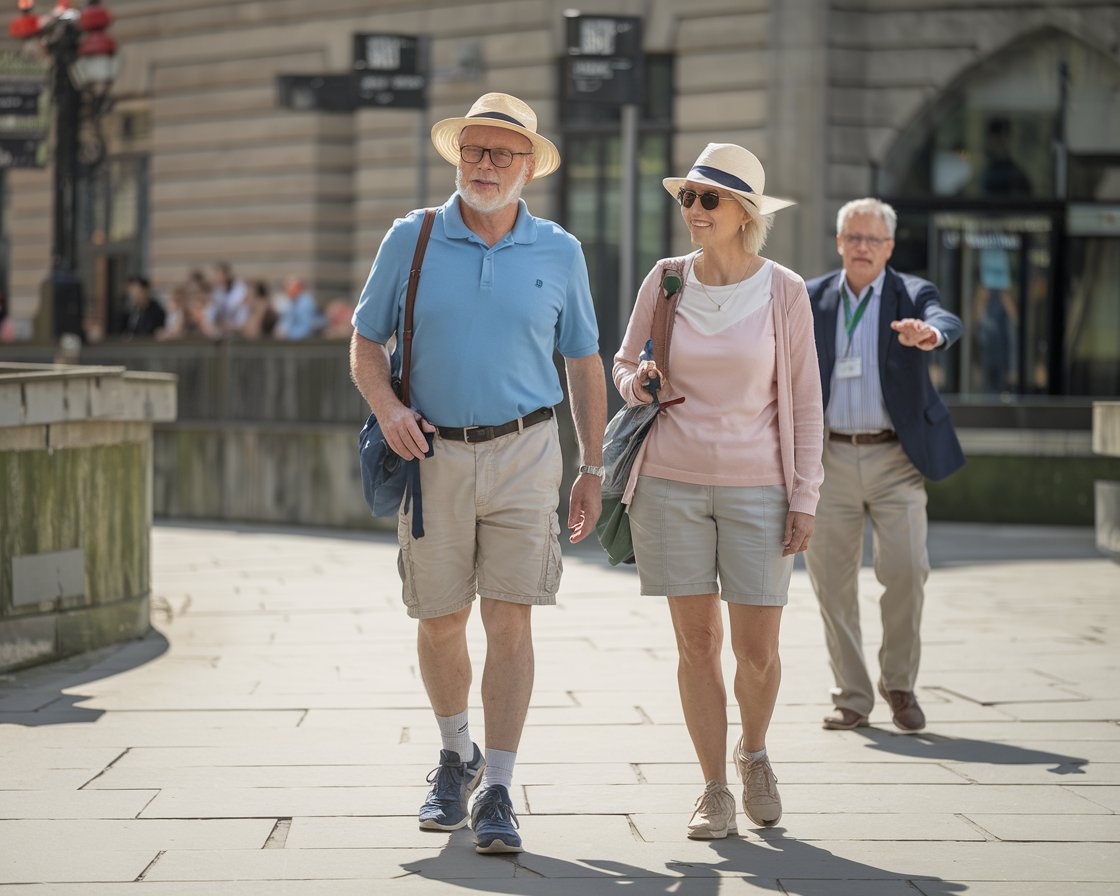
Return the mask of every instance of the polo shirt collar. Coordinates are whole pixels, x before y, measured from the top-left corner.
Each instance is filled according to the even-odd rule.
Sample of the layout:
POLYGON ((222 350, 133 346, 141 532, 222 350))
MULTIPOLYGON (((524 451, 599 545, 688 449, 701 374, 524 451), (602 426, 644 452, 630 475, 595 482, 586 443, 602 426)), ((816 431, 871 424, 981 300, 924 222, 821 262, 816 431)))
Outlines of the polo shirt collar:
MULTIPOLYGON (((463 220, 460 207, 460 196, 455 192, 443 206, 444 228, 445 235, 450 239, 458 239, 469 240, 477 237, 467 226, 463 220)), ((518 213, 513 229, 503 241, 510 240, 515 243, 527 244, 537 241, 537 228, 524 200, 518 199, 518 213)))

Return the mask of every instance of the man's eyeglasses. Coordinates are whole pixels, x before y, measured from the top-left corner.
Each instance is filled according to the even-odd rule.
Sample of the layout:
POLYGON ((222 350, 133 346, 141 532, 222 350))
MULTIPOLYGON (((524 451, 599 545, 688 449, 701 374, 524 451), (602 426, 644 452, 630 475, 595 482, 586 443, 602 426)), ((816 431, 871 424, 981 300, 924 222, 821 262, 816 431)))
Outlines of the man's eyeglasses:
POLYGON ((478 164, 482 159, 484 154, 489 154, 492 164, 498 168, 507 168, 511 166, 515 156, 528 155, 533 155, 533 152, 515 152, 501 148, 489 148, 470 145, 460 147, 460 156, 463 161, 470 164, 478 164))
POLYGON ((683 208, 691 208, 698 197, 702 207, 706 210, 714 210, 722 199, 727 199, 731 197, 722 197, 717 193, 713 191, 698 193, 693 190, 681 188, 678 191, 676 199, 683 208))
POLYGON ((855 248, 861 243, 865 244, 871 249, 879 249, 891 239, 881 237, 858 234, 843 234, 842 239, 845 245, 850 248, 855 248))

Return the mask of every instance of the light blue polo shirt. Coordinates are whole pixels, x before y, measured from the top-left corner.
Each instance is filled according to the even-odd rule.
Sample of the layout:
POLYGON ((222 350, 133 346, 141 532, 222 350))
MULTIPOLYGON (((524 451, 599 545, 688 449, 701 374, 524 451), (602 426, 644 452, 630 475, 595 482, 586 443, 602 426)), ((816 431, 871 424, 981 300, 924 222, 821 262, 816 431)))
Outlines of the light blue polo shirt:
MULTIPOLYGON (((562 401, 563 393, 553 356, 555 351, 570 359, 597 353, 598 333, 585 260, 578 240, 555 223, 531 215, 522 200, 513 230, 491 248, 464 224, 456 193, 438 210, 423 265, 416 298, 410 387, 412 404, 433 424, 445 426, 497 425, 562 401)), ((421 210, 396 221, 381 244, 352 320, 359 335, 384 345, 396 330, 401 339, 408 275, 423 217, 421 210)))

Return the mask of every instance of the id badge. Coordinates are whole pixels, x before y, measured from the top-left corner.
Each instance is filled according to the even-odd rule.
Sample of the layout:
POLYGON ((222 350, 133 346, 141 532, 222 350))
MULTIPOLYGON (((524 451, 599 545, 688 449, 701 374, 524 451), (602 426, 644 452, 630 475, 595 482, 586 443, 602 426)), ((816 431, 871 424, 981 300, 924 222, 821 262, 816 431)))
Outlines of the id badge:
POLYGON ((846 379, 857 378, 861 376, 861 359, 858 357, 847 357, 838 359, 836 365, 836 371, 838 379, 846 379))

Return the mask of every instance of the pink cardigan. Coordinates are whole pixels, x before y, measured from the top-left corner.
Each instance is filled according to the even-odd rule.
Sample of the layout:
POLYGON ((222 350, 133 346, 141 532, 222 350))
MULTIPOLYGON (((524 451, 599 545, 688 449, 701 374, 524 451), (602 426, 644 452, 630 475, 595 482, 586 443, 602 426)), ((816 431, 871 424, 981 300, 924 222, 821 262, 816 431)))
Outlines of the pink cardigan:
MULTIPOLYGON (((782 464, 790 510, 814 515, 823 478, 823 415, 821 383, 815 344, 812 311, 803 278, 775 263, 773 267, 772 288, 778 394, 778 425, 782 464)), ((621 346, 614 359, 613 376, 616 387, 629 406, 643 403, 635 391, 638 358, 651 332, 655 302, 660 294, 662 272, 666 266, 684 266, 683 284, 699 252, 680 258, 663 259, 657 263, 643 282, 621 346)), ((644 456, 644 443, 636 458, 622 501, 625 505, 631 501, 644 456)), ((671 369, 667 372, 669 382, 660 395, 663 402, 682 397, 674 393, 671 369)))

